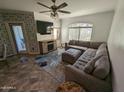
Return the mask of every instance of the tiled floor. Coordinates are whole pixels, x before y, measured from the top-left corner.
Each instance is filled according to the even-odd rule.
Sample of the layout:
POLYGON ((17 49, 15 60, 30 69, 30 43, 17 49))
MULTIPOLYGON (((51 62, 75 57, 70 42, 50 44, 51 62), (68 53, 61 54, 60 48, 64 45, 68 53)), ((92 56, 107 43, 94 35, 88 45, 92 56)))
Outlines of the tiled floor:
POLYGON ((64 80, 64 65, 63 65, 60 63, 54 66, 51 66, 50 64, 45 67, 41 67, 35 62, 34 57, 27 57, 29 58, 28 62, 24 63, 22 63, 18 60, 20 59, 16 59, 12 65, 8 68, 4 67, 4 69, 0 69, 0 91, 31 91, 52 92, 56 91, 57 86, 63 82, 64 80))

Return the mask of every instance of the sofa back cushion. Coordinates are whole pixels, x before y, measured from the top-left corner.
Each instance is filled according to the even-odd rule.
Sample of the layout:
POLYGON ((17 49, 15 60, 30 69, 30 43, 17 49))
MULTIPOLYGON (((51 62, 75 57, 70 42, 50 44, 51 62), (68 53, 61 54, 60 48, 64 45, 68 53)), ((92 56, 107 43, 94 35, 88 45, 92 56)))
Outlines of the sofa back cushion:
POLYGON ((98 47, 98 51, 99 50, 103 49, 107 47, 107 45, 108 44, 104 43, 102 44, 98 47))
POLYGON ((89 49, 91 48, 88 49, 80 56, 78 60, 81 61, 87 62, 91 61, 94 57, 96 53, 96 50, 94 49, 89 49))
POLYGON ((96 77, 101 79, 105 79, 106 77, 109 73, 110 69, 110 65, 109 61, 108 56, 102 56, 101 58, 96 61, 94 66, 94 70, 92 74, 96 77))
POLYGON ((104 56, 108 56, 107 51, 107 46, 104 42, 103 44, 101 44, 96 52, 96 55, 94 56, 99 56, 103 55, 104 56))
POLYGON ((69 45, 75 45, 89 48, 98 49, 98 47, 104 42, 94 42, 86 41, 74 40, 70 40, 69 43, 69 45))
POLYGON ((86 41, 82 41, 74 40, 70 40, 69 43, 69 45, 75 45, 85 47, 89 47, 90 46, 90 42, 86 41))
POLYGON ((78 45, 78 40, 70 40, 69 43, 69 45, 78 45))
POLYGON ((85 72, 89 74, 93 72, 95 63, 98 59, 102 57, 103 56, 99 56, 95 57, 85 65, 84 69, 84 73, 85 72))
POLYGON ((90 48, 98 49, 99 47, 103 42, 90 42, 90 48))
POLYGON ((90 42, 86 41, 78 41, 78 46, 87 47, 91 46, 90 45, 90 42))

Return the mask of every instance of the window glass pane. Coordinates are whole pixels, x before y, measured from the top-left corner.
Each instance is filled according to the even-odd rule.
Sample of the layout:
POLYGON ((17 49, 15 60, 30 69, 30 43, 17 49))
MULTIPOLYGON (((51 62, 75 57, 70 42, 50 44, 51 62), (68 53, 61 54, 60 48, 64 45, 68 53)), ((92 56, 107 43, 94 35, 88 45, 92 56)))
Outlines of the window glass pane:
POLYGON ((78 40, 89 41, 91 40, 92 28, 81 28, 80 31, 80 39, 78 40))
POLYGON ((75 24, 71 24, 69 27, 69 40, 77 40, 90 41, 91 39, 92 30, 93 24, 85 23, 73 23, 75 24))
POLYGON ((69 40, 78 40, 79 30, 80 29, 69 29, 69 40))

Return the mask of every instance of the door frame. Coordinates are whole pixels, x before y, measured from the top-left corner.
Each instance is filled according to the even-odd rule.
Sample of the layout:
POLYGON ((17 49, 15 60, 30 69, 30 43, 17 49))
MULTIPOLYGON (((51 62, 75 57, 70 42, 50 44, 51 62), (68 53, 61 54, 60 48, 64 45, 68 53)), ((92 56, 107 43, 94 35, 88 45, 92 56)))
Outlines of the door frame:
POLYGON ((27 35, 25 27, 25 23, 22 21, 8 21, 4 23, 6 24, 5 25, 10 39, 12 47, 13 47, 13 50, 15 54, 20 54, 29 53, 28 40, 27 36, 25 35, 27 35), (11 28, 9 24, 15 24, 16 25, 17 24, 18 25, 19 23, 22 28, 23 35, 25 40, 26 50, 26 51, 17 52, 19 51, 17 50, 16 49, 15 40, 14 42, 13 37, 11 32, 11 28))

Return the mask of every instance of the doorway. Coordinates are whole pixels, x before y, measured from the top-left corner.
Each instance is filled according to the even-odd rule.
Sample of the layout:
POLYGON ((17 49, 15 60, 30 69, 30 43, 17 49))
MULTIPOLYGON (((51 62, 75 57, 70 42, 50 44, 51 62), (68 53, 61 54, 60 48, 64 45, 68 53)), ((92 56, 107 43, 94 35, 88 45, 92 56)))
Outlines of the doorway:
POLYGON ((11 33, 14 44, 16 51, 18 54, 22 53, 26 53, 27 50, 26 45, 26 40, 24 34, 25 36, 24 31, 24 29, 22 28, 24 28, 22 23, 9 23, 10 33, 11 33))

